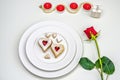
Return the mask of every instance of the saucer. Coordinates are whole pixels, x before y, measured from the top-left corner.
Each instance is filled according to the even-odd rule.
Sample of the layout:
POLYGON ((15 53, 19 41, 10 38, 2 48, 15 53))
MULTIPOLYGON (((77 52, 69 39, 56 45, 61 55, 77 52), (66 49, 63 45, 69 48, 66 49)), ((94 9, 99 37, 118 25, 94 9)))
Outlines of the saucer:
POLYGON ((62 29, 64 28, 48 25, 50 26, 45 26, 41 27, 33 32, 28 39, 26 45, 26 53, 29 60, 34 66, 42 70, 49 71, 53 71, 61 69, 67 66, 73 59, 76 53, 76 43, 74 39, 72 39, 71 35, 70 37, 71 33, 65 29, 62 29), (64 46, 64 52, 57 58, 55 58, 50 48, 47 52, 42 51, 42 50, 39 45, 38 42, 40 38, 45 38, 45 33, 53 33, 57 33, 57 36, 54 40, 51 36, 50 39, 54 42, 52 43, 57 43, 56 40, 57 38, 58 40, 58 38, 62 40, 63 41, 59 44, 63 44, 64 46), (43 57, 47 54, 48 54, 52 57, 50 59, 46 59, 43 57), (48 31, 49 29, 49 32, 48 31))

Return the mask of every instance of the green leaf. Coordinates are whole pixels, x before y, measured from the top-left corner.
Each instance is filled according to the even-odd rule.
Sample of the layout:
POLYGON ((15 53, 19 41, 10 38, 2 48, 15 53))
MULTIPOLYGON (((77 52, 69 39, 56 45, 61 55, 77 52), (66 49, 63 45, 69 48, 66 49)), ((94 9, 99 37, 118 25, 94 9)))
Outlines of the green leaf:
MULTIPOLYGON (((115 67, 112 61, 108 58, 104 56, 101 58, 103 70, 103 72, 109 75, 112 74, 113 74, 114 70, 115 72, 115 67)), ((95 63, 96 68, 100 68, 99 58, 95 63)))
POLYGON ((82 57, 79 62, 82 67, 87 70, 92 70, 94 68, 95 64, 87 58, 86 57, 82 57))

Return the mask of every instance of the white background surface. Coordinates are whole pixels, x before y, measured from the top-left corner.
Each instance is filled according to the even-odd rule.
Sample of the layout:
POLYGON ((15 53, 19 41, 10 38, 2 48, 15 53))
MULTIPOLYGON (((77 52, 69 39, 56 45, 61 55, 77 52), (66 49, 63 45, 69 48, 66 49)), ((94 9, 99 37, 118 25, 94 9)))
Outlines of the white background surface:
MULTIPOLYGON (((120 79, 119 74, 120 76, 120 57, 119 59, 120 54, 119 50, 120 46, 120 35, 119 37, 120 31, 119 32, 120 26, 120 8, 119 10, 120 4, 119 6, 120 1, 118 0, 103 0, 105 1, 99 0, 92 0, 91 2, 94 4, 101 4, 101 8, 103 9, 103 13, 101 18, 99 19, 92 18, 85 12, 81 10, 76 14, 71 14, 65 11, 64 13, 59 13, 55 12, 48 14, 42 12, 38 7, 41 3, 48 1, 48 0, 0 0, 0 80, 48 80, 50 79, 46 79, 40 78, 29 73, 22 65, 19 59, 18 54, 18 47, 19 41, 22 35, 27 28, 32 24, 40 21, 53 20, 54 20, 66 23, 67 24, 72 26, 69 27, 73 27, 76 31, 81 33, 80 31, 86 27, 94 25, 96 29, 101 30, 101 34, 98 40, 101 52, 101 55, 104 55, 109 57, 114 62, 116 69, 115 73, 109 77, 109 80, 114 80, 114 79, 118 80, 120 79)), ((54 80, 89 80, 100 80, 99 76, 96 70, 88 71, 82 69, 79 64, 76 69, 69 74, 65 76, 55 79, 51 79, 54 80)), ((89 42, 84 41, 84 56, 88 57, 94 61, 97 59, 97 55, 95 47, 93 42, 89 43, 89 42)), ((65 5, 68 5, 69 1, 76 1, 79 3, 85 0, 49 0, 50 2, 54 4, 59 3, 65 3, 65 5)))

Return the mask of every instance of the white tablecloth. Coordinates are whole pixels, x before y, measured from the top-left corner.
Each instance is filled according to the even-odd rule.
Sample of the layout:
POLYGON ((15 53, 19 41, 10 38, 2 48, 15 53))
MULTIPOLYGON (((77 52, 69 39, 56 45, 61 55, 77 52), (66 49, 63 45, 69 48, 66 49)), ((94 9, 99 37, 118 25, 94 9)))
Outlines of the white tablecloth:
MULTIPOLYGON (((102 57, 104 55, 108 57, 114 62, 116 69, 115 73, 109 77, 109 80, 119 80, 120 78, 120 57, 119 59, 120 54, 119 49, 120 51, 120 35, 119 37, 120 31, 120 5, 120 1, 118 0, 92 0, 90 1, 94 4, 101 4, 101 8, 103 9, 103 13, 100 19, 91 18, 87 13, 82 10, 81 10, 76 14, 71 14, 66 11, 63 13, 54 12, 49 14, 44 13, 37 7, 41 4, 47 1, 48 1, 48 0, 0 0, 0 80, 47 80, 49 79, 44 79, 33 75, 26 70, 23 66, 19 59, 18 55, 18 51, 19 41, 22 35, 27 28, 32 24, 40 21, 53 20, 63 22, 69 25, 72 25, 69 27, 73 27, 76 31, 81 33, 82 29, 93 25, 96 29, 101 30, 101 34, 99 38, 98 37, 98 41, 100 48, 102 57)), ((50 79, 53 80, 100 80, 99 75, 96 70, 89 71, 85 70, 78 65, 76 69, 74 70, 69 74, 59 78, 55 79, 50 79)), ((94 61, 97 59, 97 55, 95 47, 93 42, 89 43, 89 42, 84 41, 84 55, 82 56, 86 56, 88 57, 94 61)), ((71 1, 75 1, 79 3, 80 3, 85 0, 49 0, 53 5, 60 3, 65 3, 63 4, 68 5, 71 1)), ((82 33, 81 36, 83 36, 82 33)))

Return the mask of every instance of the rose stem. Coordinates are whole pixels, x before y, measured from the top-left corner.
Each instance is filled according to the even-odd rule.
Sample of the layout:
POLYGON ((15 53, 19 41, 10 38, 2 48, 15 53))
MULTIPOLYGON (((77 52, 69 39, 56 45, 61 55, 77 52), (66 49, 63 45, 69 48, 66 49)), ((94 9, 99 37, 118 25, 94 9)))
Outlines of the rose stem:
POLYGON ((96 46, 98 54, 99 61, 100 65, 101 73, 100 72, 101 78, 103 80, 105 80, 103 78, 103 74, 102 61, 100 56, 100 52, 98 44, 96 38, 94 36, 94 39, 96 46))

